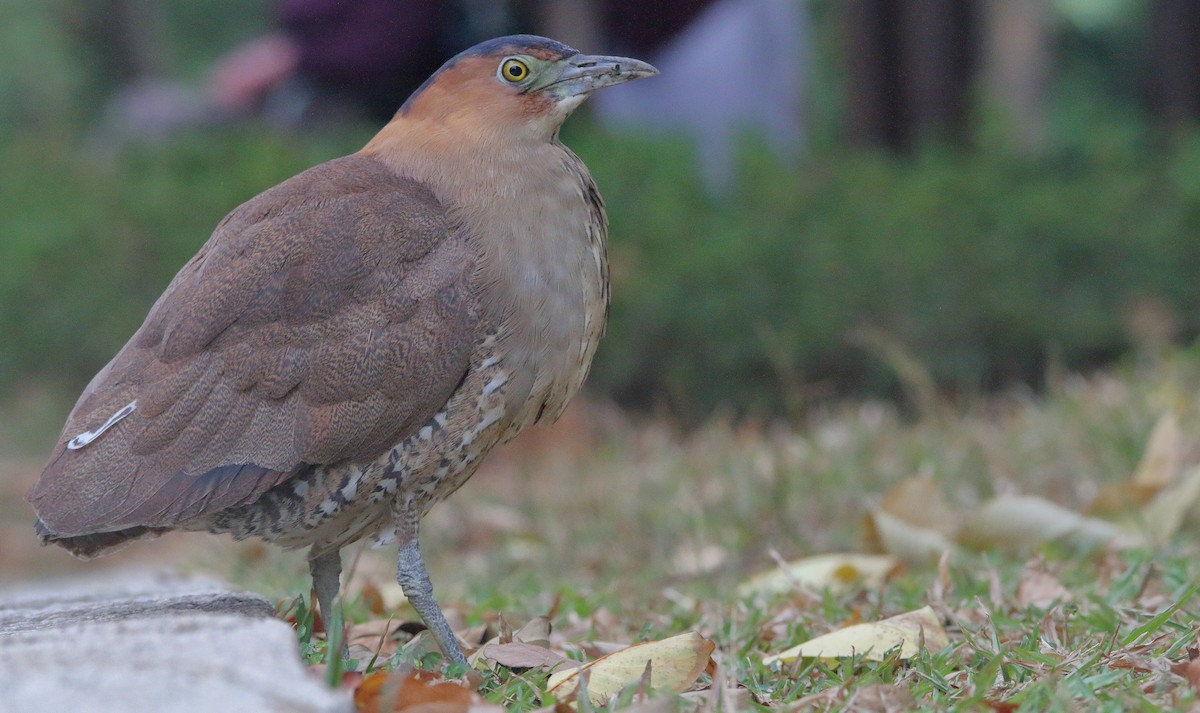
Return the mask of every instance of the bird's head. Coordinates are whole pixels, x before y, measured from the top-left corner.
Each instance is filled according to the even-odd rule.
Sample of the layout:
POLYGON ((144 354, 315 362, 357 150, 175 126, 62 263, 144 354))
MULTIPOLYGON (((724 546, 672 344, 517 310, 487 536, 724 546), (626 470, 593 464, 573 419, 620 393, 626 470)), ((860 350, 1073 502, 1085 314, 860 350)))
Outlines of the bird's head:
POLYGON ((613 56, 585 55, 562 43, 533 35, 515 35, 489 40, 462 52, 447 62, 410 96, 398 112, 397 120, 429 121, 491 135, 523 134, 539 138, 552 137, 570 113, 595 90, 659 73, 654 67, 639 60, 613 56))

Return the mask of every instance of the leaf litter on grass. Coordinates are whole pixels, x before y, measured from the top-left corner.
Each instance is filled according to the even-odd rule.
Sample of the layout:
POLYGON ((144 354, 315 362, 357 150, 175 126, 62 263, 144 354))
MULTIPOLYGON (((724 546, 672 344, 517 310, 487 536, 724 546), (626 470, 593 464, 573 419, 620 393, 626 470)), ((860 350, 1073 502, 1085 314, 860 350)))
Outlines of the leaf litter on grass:
MULTIPOLYGON (((723 704, 796 710, 887 710, 917 707, 941 710, 1185 710, 1196 704, 1197 600, 1185 598, 1192 582, 1200 581, 1200 550, 1180 532, 1194 533, 1196 449, 1200 402, 1172 411, 1177 424, 1164 421, 1160 385, 1102 373, 1092 378, 1066 377, 1046 399, 1004 398, 954 419, 906 422, 884 407, 866 404, 827 415, 799 432, 772 425, 712 425, 693 435, 678 434, 660 423, 625 425, 609 420, 595 450, 555 463, 543 480, 536 462, 511 461, 481 478, 484 505, 518 511, 523 529, 481 539, 453 525, 471 522, 472 490, 440 507, 443 527, 429 527, 434 551, 467 547, 463 557, 429 557, 457 569, 434 579, 451 587, 440 598, 458 617, 484 681, 477 690, 485 699, 517 711, 537 710, 556 698, 546 690, 551 672, 595 660, 638 641, 659 641, 690 630, 715 644, 714 666, 683 696, 650 697, 644 667, 608 707, 628 711, 644 705, 715 711, 723 704), (874 661, 857 645, 845 657, 805 657, 765 664, 763 660, 816 639, 928 608, 949 642, 942 648, 894 646, 874 661), (554 629, 538 644, 503 639, 495 613, 553 609, 554 629), (988 538, 961 537, 991 507, 988 538), (904 563, 874 575, 865 558, 904 563), (916 542, 893 540, 897 530, 917 535, 916 542), (847 551, 858 536, 865 542, 864 552, 847 551)), ((409 632, 390 624, 380 629, 397 647, 379 666, 441 667, 429 648, 412 651, 409 632)), ((376 611, 365 595, 358 612, 376 611)), ((1157 378, 1179 378, 1177 365, 1157 378)), ((1188 377, 1200 386, 1200 363, 1188 377)), ((579 711, 595 705, 581 695, 579 711)))

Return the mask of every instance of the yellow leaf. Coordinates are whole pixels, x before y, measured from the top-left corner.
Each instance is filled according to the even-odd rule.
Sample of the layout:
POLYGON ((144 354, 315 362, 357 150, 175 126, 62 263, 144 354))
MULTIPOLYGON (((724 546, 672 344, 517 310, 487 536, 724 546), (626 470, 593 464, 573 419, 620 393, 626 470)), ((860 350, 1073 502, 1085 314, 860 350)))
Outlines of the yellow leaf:
POLYGON ((900 646, 899 658, 905 661, 917 655, 922 645, 928 650, 939 651, 949 644, 948 636, 930 606, 921 609, 872 623, 857 624, 817 637, 781 653, 764 658, 763 664, 769 665, 778 662, 790 662, 800 658, 832 658, 860 656, 867 660, 881 661, 886 653, 900 646))
POLYGON ((755 594, 777 594, 794 589, 797 585, 820 589, 840 589, 859 583, 871 587, 879 585, 900 565, 895 558, 886 555, 842 554, 834 553, 803 558, 752 577, 741 584, 737 590, 739 596, 749 596, 755 594))
POLYGON ((955 551, 955 545, 948 537, 938 530, 925 528, 911 523, 883 510, 873 510, 866 515, 865 538, 868 548, 887 553, 907 562, 924 563, 937 560, 947 551, 951 552, 955 551))
POLYGON ((1127 546, 1135 544, 1133 538, 1125 535, 1117 525, 1072 511, 1038 497, 1015 495, 1003 495, 986 502, 965 522, 958 536, 959 543, 976 548, 1027 548, 1046 542, 1063 541, 1076 546, 1096 546, 1108 544, 1127 546))
POLYGON ((1177 481, 1182 471, 1185 447, 1184 438, 1178 419, 1173 413, 1168 412, 1160 417, 1151 434, 1139 465, 1129 480, 1123 482, 1106 484, 1100 490, 1087 509, 1089 514, 1118 519, 1128 519, 1131 513, 1136 517, 1136 511, 1146 506, 1167 488, 1177 481))
POLYGON ((1144 506, 1162 491, 1160 487, 1140 484, 1130 481, 1103 484, 1085 510, 1088 515, 1114 520, 1126 520, 1132 515, 1136 516, 1137 509, 1144 506))
POLYGON ((1158 493, 1143 509, 1142 514, 1143 523, 1153 541, 1160 544, 1170 539, 1181 527, 1187 514, 1200 499, 1200 468, 1192 468, 1183 475, 1179 483, 1158 493))
POLYGON ((563 701, 577 691, 580 674, 587 672, 587 696, 594 705, 602 706, 626 687, 640 681, 649 662, 651 667, 650 688, 657 691, 679 693, 691 686, 707 666, 715 644, 693 631, 662 640, 633 645, 597 659, 579 668, 552 674, 547 682, 547 691, 563 701))
POLYGON ((1138 485, 1161 489, 1174 482, 1181 469, 1183 460, 1184 441, 1178 418, 1171 412, 1162 415, 1155 425, 1140 463, 1131 480, 1138 485))

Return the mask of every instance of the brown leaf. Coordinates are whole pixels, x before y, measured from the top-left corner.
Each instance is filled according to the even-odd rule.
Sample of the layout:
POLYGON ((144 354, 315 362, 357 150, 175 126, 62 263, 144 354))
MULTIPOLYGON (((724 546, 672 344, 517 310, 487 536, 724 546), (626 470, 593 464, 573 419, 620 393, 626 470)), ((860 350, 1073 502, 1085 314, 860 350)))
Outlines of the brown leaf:
MULTIPOLYGON (((677 706, 678 700, 667 697, 657 697, 638 701, 636 700, 627 707, 621 708, 621 713, 673 713, 680 708, 677 706)), ((568 713, 574 713, 574 709, 567 708, 568 713)))
POLYGON ((388 612, 382 595, 377 585, 372 580, 365 580, 360 591, 360 597, 370 612, 380 617, 386 617, 388 612))
POLYGON ((1025 567, 1017 587, 1015 595, 1017 606, 1021 608, 1033 607, 1044 610, 1048 609, 1056 603, 1070 602, 1071 596, 1056 577, 1039 568, 1040 563, 1035 562, 1025 567))
POLYGON ((564 660, 572 666, 578 665, 549 650, 549 639, 551 632, 550 618, 543 616, 536 616, 515 632, 501 615, 499 621, 499 631, 496 636, 486 641, 475 653, 467 658, 472 667, 477 667, 482 659, 486 659, 488 667, 493 668, 497 665, 513 668, 527 668, 562 669, 564 660))
POLYGON ((376 672, 366 677, 354 692, 354 701, 357 708, 365 713, 465 713, 475 704, 483 702, 477 694, 455 683, 446 681, 429 672, 414 670, 406 673, 390 672, 376 672))
POLYGON ((409 637, 399 635, 404 631, 405 622, 389 619, 376 619, 353 625, 347 630, 346 642, 351 651, 352 657, 360 658, 373 656, 390 657, 409 637))
POLYGON ((1194 690, 1200 691, 1200 652, 1193 648, 1188 648, 1188 655, 1189 657, 1187 661, 1173 663, 1170 668, 1171 672, 1184 678, 1191 685, 1194 690))
POLYGON ((480 649, 479 657, 508 668, 521 669, 537 668, 550 671, 579 665, 577 663, 545 647, 518 641, 504 644, 490 643, 480 649))
POLYGON ((845 705, 845 710, 857 713, 898 713, 915 709, 917 705, 912 693, 906 688, 897 685, 885 684, 873 684, 859 689, 848 699, 845 705))
POLYGON ((945 537, 952 537, 958 528, 961 517, 944 499, 934 479, 930 476, 918 476, 908 478, 896 484, 884 495, 880 509, 898 518, 907 524, 939 533, 945 537))
POLYGON ((544 646, 548 647, 552 628, 550 618, 546 616, 536 616, 511 635, 514 642, 544 646))
MULTIPOLYGON (((364 677, 362 673, 355 671, 346 671, 342 673, 342 678, 338 685, 339 688, 348 689, 356 689, 361 683, 364 677)), ((307 665, 306 669, 311 676, 323 682, 327 680, 328 676, 328 666, 324 663, 316 663, 307 665)))

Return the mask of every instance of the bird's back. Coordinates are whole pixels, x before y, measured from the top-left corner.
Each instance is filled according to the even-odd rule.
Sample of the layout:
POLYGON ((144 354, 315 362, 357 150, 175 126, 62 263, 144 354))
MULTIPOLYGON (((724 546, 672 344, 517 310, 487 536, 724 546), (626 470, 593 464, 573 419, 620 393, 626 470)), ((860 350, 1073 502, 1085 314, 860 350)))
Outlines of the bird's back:
POLYGON ((478 324, 472 291, 475 257, 468 238, 454 228, 436 197, 418 182, 400 177, 375 159, 357 155, 322 164, 258 196, 229 214, 200 253, 181 270, 132 339, 86 389, 71 414, 51 460, 28 497, 38 513, 44 538, 54 540, 114 531, 183 527, 226 509, 252 503, 268 490, 320 465, 375 459, 424 423, 446 402, 465 374, 478 324))

